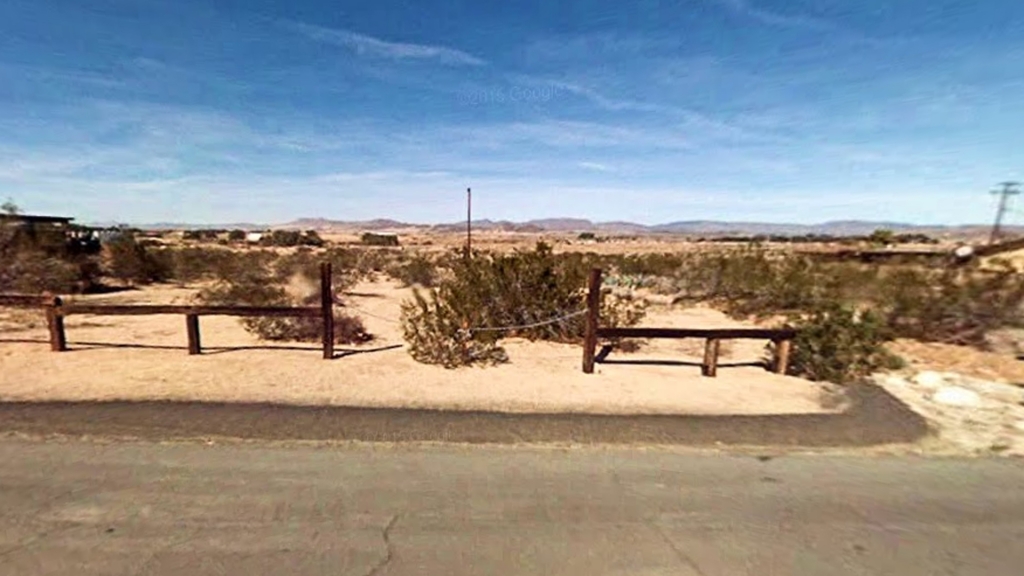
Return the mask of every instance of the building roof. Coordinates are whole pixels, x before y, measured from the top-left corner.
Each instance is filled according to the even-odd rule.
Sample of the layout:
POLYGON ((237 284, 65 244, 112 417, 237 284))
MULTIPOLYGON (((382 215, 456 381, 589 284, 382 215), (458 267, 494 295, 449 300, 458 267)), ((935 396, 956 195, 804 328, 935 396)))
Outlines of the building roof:
POLYGON ((0 221, 7 222, 15 222, 37 224, 68 224, 74 220, 74 218, 66 217, 38 215, 12 214, 0 214, 0 221))

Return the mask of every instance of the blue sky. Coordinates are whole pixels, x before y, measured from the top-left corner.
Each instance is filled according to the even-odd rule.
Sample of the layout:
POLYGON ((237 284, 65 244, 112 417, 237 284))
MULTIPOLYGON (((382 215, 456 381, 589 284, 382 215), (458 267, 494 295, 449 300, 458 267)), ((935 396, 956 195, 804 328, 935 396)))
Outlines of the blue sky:
POLYGON ((516 220, 563 216, 646 222, 709 219, 811 223, 839 219, 899 220, 918 223, 988 222, 995 206, 987 192, 997 181, 1024 178, 1024 3, 1014 0, 688 0, 487 2, 411 0, 366 3, 300 0, 4 0, 0 5, 0 193, 32 212, 69 214, 85 221, 281 222, 304 216, 351 220, 384 216, 414 222, 448 222, 462 218, 465 187, 472 186, 477 217, 516 220))

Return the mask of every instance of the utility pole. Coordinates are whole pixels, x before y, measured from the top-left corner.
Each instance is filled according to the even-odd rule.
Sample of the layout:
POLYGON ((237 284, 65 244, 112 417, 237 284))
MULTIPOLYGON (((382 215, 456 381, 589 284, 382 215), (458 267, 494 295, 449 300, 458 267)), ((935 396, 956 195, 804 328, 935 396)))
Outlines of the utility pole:
POLYGON ((999 183, 1000 188, 990 193, 1000 195, 995 221, 990 235, 989 244, 993 244, 998 240, 1001 235, 1001 228, 1003 219, 1008 209, 1009 197, 1021 194, 1021 190, 1019 189, 1020 183, 1011 181, 999 183))
POLYGON ((471 257, 472 241, 471 222, 472 218, 472 199, 471 188, 467 188, 467 214, 466 231, 467 235, 466 246, 466 258, 468 259, 471 257))

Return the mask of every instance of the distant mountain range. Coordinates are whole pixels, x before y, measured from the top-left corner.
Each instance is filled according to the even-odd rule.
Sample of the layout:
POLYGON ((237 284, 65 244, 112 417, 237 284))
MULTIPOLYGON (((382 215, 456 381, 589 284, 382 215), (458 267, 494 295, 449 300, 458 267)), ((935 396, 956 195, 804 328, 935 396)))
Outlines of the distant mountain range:
MULTIPOLYGON (((608 235, 630 235, 667 234, 693 236, 766 235, 794 236, 807 235, 851 236, 866 235, 878 229, 886 229, 901 233, 921 233, 936 236, 959 237, 974 237, 988 234, 990 226, 977 224, 949 226, 937 225, 917 225, 897 222, 852 220, 846 221, 831 221, 818 224, 799 224, 697 220, 650 225, 619 221, 611 222, 595 222, 586 219, 566 218, 550 218, 522 222, 483 220, 472 221, 473 230, 521 233, 576 233, 589 232, 608 235)), ((460 232, 465 230, 465 223, 436 224, 416 224, 387 219, 377 219, 365 221, 344 221, 319 218, 302 218, 285 224, 270 225, 247 223, 208 225, 194 225, 182 223, 155 223, 136 226, 145 229, 228 229, 261 230, 274 228, 345 232, 414 230, 440 232, 460 232)), ((1024 234, 1024 226, 1009 226, 1003 229, 1011 235, 1024 234)))
MULTIPOLYGON (((591 232, 596 234, 619 235, 668 234, 694 236, 754 235, 777 235, 786 236, 813 235, 848 236, 867 235, 878 229, 887 229, 899 233, 919 233, 940 236, 975 236, 988 234, 990 227, 986 225, 920 225, 883 221, 833 221, 810 225, 804 224, 711 221, 699 220, 650 225, 622 221, 608 222, 595 222, 586 219, 564 218, 552 218, 520 222, 484 220, 475 220, 472 224, 474 230, 531 233, 553 232, 562 233, 574 233, 591 232)), ((386 219, 363 221, 339 221, 305 218, 281 225, 281 228, 312 229, 324 231, 362 230, 369 231, 414 229, 439 232, 459 232, 465 230, 465 223, 438 224, 434 225, 412 224, 386 219)), ((1024 234, 1024 226, 1008 226, 1003 229, 1007 234, 1024 234)))

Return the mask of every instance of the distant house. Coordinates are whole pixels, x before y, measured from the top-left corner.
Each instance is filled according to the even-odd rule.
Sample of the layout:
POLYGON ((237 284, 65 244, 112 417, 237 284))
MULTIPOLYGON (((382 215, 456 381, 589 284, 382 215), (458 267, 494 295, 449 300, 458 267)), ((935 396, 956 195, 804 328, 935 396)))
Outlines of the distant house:
POLYGON ((258 244, 263 240, 264 234, 256 232, 248 232, 245 237, 245 241, 250 244, 258 244))
POLYGON ((45 231, 60 230, 65 231, 70 229, 73 218, 67 217, 15 214, 0 214, 0 225, 7 227, 11 227, 26 231, 29 233, 36 233, 40 231, 45 231))
POLYGON ((75 253, 96 253, 100 247, 100 239, 95 230, 72 224, 73 218, 68 217, 16 214, 0 214, 0 229, 14 232, 13 238, 17 243, 38 248, 52 254, 75 253))

